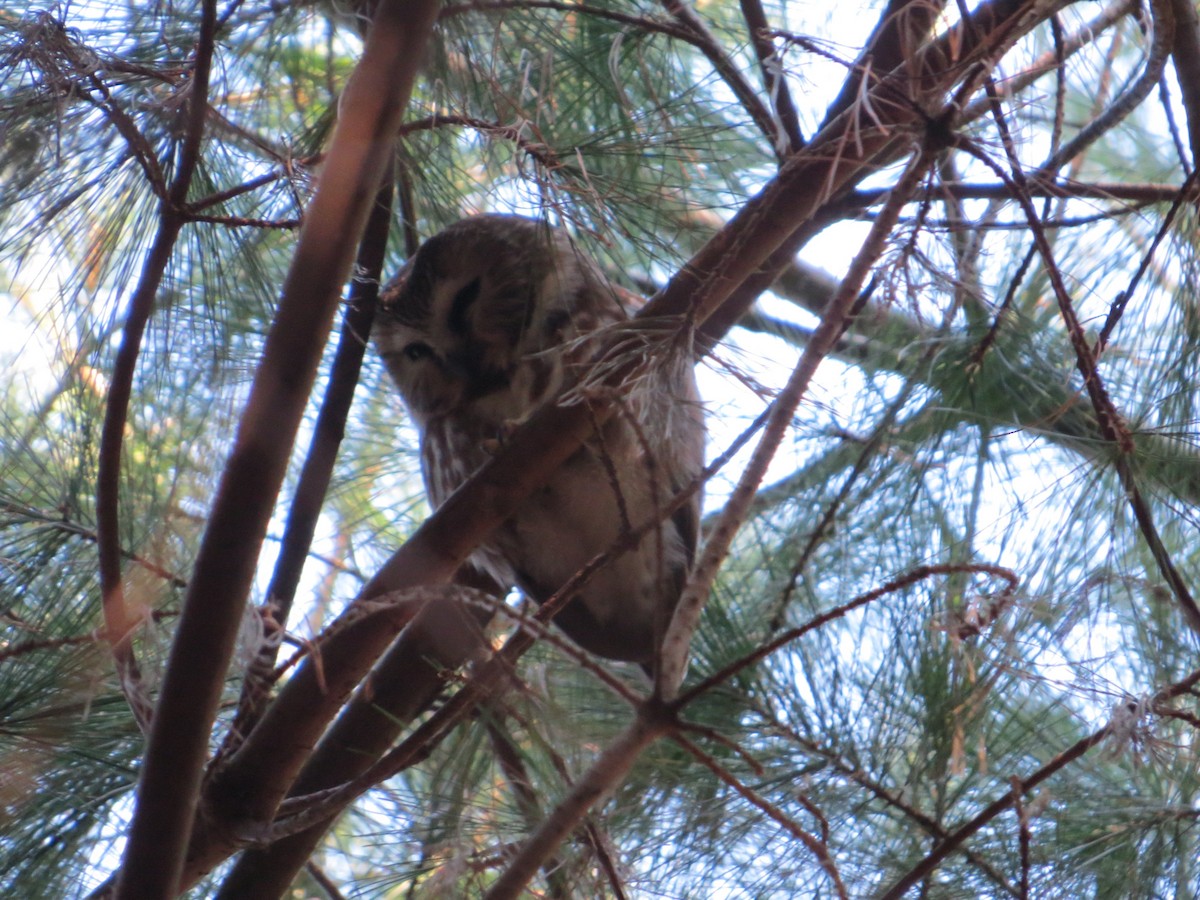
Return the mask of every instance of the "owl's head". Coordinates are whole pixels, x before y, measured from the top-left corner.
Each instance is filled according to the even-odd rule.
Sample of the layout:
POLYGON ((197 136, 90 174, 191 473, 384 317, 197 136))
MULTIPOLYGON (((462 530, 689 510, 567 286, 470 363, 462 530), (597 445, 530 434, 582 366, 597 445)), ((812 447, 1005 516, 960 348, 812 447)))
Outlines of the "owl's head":
POLYGON ((459 221, 426 241, 394 282, 383 292, 374 334, 377 347, 414 418, 420 424, 435 416, 491 404, 497 416, 519 418, 537 390, 529 369, 551 349, 596 326, 598 307, 604 307, 606 321, 620 314, 618 305, 592 263, 578 253, 564 234, 536 220, 510 215, 479 215, 459 221))

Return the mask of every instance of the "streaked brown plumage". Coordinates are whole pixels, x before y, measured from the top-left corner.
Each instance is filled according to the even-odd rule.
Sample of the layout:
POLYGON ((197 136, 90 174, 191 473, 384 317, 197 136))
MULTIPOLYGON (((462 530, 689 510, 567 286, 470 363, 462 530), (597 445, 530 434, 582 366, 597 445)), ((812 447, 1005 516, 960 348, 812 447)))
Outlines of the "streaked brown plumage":
MULTIPOLYGON (((584 364, 596 348, 587 337, 627 321, 616 290, 562 232, 521 216, 481 215, 462 220, 426 241, 392 289, 385 291, 375 333, 376 344, 420 432, 423 475, 434 508, 488 459, 489 448, 539 407, 587 375, 584 364)), ((603 426, 470 560, 502 584, 515 585, 541 603, 596 554, 610 547, 628 523, 636 527, 656 517, 659 506, 694 477, 702 465, 704 436, 690 353, 685 350, 651 367, 603 426)), ((580 646, 603 657, 649 663, 692 561, 698 536, 699 495, 643 538, 639 546, 608 564, 558 615, 554 621, 580 646)))

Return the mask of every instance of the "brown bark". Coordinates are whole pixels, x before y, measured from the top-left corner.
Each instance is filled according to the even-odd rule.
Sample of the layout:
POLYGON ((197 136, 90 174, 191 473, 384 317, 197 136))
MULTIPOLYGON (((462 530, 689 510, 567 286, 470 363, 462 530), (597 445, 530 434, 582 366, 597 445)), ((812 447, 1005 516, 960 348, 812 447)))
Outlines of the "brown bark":
MULTIPOLYGON (((704 247, 645 309, 643 315, 690 316, 698 325, 715 314, 730 324, 754 298, 739 286, 763 276, 769 260, 821 220, 841 196, 884 161, 902 154, 941 110, 940 98, 973 71, 971 62, 991 62, 1051 11, 1029 2, 1005 0, 980 6, 968 27, 957 28, 928 47, 914 62, 883 77, 871 91, 872 108, 881 121, 865 124, 853 107, 840 114, 804 151, 791 157, 775 180, 748 202, 723 231, 704 247), (922 74, 918 85, 910 81, 913 70, 922 74)), ((258 729, 212 783, 214 807, 223 829, 269 821, 280 800, 289 792, 314 743, 376 658, 386 649, 399 625, 392 612, 382 611, 345 627, 323 647, 320 670, 311 662, 304 663, 266 713, 258 729)), ((545 410, 516 432, 499 454, 430 518, 381 570, 362 593, 360 600, 413 586, 445 581, 483 538, 576 449, 594 425, 596 410, 575 406, 545 410)), ((192 876, 198 875, 230 852, 236 841, 211 837, 196 848, 192 876)), ((610 383, 616 385, 625 371, 618 366, 610 383)))
POLYGON ((403 113, 437 9, 436 2, 404 3, 384 2, 357 71, 342 100, 342 116, 283 291, 283 295, 200 548, 168 662, 137 790, 137 803, 115 895, 142 900, 175 896, 193 823, 212 726, 260 548, 336 308, 340 288, 349 273, 352 256, 392 147, 391 138, 403 113))

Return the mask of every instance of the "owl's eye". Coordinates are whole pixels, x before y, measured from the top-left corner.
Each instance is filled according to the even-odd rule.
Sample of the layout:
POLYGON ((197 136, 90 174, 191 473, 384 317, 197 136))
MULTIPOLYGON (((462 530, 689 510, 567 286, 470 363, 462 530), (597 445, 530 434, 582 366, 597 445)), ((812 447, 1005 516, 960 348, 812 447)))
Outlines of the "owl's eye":
POLYGON ((433 353, 432 349, 428 344, 421 342, 413 342, 404 347, 402 352, 411 361, 418 361, 430 357, 433 353))

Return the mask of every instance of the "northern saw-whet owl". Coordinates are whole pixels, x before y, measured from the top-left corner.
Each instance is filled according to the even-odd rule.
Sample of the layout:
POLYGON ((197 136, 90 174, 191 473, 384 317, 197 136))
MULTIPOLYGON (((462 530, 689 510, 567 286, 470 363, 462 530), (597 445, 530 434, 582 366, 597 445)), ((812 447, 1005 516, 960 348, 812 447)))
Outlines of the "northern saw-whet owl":
MULTIPOLYGON (((620 301, 620 293, 561 231, 536 220, 510 215, 479 215, 461 220, 426 241, 396 280, 382 293, 374 341, 420 433, 422 471, 429 500, 435 509, 489 458, 506 434, 563 391, 585 399, 589 360, 601 342, 594 339, 624 326, 636 340, 637 330, 620 301)), ((469 561, 504 586, 515 586, 541 604, 599 552, 607 550, 626 530, 662 518, 633 549, 611 560, 561 609, 554 621, 582 648, 606 658, 639 662, 649 669, 694 557, 699 527, 700 493, 664 520, 659 509, 702 470, 705 432, 694 378, 691 340, 683 339, 664 353, 661 345, 612 414, 589 440, 474 553, 469 561)))

